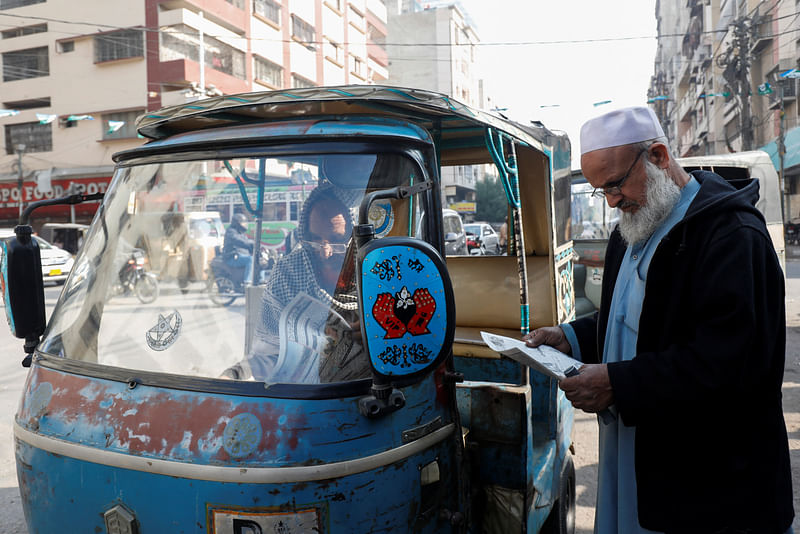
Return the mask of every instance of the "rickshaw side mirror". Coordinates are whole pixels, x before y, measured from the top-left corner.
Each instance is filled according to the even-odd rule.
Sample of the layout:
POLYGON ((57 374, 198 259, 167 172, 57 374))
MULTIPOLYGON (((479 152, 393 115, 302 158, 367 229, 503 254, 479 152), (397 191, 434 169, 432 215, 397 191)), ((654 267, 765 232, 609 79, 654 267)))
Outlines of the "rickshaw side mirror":
POLYGON ((452 287, 445 263, 434 247, 421 240, 404 237, 389 237, 369 242, 358 250, 358 288, 361 318, 362 339, 368 354, 373 374, 372 398, 364 398, 360 404, 361 412, 370 418, 401 408, 404 403, 402 393, 392 388, 392 382, 401 379, 406 383, 426 375, 438 367, 451 350, 455 329, 455 307, 452 287))
POLYGON ((46 326, 43 283, 40 250, 37 242, 32 236, 32 228, 28 225, 20 225, 15 228, 16 236, 1 240, 2 258, 0 265, 0 291, 2 291, 6 316, 13 335, 26 340, 25 350, 30 356, 46 326))

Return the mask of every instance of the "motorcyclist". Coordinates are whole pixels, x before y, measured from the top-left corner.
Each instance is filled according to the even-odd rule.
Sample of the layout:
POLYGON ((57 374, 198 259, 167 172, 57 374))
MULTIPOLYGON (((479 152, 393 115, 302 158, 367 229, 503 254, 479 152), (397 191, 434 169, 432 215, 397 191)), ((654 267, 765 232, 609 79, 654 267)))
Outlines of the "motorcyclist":
POLYGON ((253 261, 252 255, 254 248, 254 241, 248 237, 246 228, 244 224, 247 220, 245 215, 241 213, 237 213, 233 215, 231 223, 226 232, 224 237, 223 254, 223 258, 228 266, 236 268, 244 268, 244 275, 243 279, 245 284, 250 284, 251 280, 253 261))

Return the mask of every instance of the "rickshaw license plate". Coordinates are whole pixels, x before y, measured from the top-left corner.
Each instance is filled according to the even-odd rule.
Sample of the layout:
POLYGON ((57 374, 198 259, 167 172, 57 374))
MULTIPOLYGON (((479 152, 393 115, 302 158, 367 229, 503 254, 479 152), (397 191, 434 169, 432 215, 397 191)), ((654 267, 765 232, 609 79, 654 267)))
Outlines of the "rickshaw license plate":
POLYGON ((51 269, 49 272, 49 276, 58 276, 62 274, 62 273, 61 269, 51 269))
POLYGON ((317 534, 322 532, 320 521, 320 509, 312 508, 293 511, 276 511, 272 509, 264 509, 230 508, 211 506, 208 510, 208 516, 212 534, 260 534, 287 533, 298 534, 302 533, 317 534))

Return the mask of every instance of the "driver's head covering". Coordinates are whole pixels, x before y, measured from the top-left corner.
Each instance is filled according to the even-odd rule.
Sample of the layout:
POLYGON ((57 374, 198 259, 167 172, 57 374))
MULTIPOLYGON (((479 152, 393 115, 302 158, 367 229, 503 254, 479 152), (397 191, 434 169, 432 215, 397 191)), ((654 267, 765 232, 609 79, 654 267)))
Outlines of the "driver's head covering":
POLYGON ((659 138, 665 137, 663 130, 656 115, 651 108, 641 106, 625 108, 609 112, 589 120, 582 127, 580 133, 581 155, 597 150, 647 141, 659 138))
POLYGON ((326 198, 333 198, 342 204, 350 214, 349 225, 351 228, 355 223, 356 216, 358 209, 358 203, 362 196, 360 191, 341 188, 335 186, 329 182, 323 182, 312 190, 305 202, 303 206, 297 229, 298 235, 302 239, 306 238, 308 226, 308 220, 313 207, 318 201, 325 201, 326 198))

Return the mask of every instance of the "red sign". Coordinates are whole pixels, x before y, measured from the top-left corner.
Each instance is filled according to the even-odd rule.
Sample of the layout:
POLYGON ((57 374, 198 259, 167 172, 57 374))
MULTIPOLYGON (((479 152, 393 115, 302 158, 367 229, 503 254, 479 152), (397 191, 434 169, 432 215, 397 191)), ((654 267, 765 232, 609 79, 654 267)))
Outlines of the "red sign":
MULTIPOLYGON (((27 181, 23 183, 22 191, 23 209, 33 202, 66 196, 71 193, 82 193, 87 194, 104 193, 108 187, 111 176, 91 178, 69 178, 52 180, 50 192, 45 194, 40 191, 34 181, 27 181), (72 191, 70 191, 70 184, 74 184, 72 191)), ((0 182, 0 219, 17 219, 19 212, 20 190, 16 182, 0 182)), ((70 206, 66 205, 42 207, 36 210, 31 218, 46 216, 52 217, 63 215, 67 218, 70 214, 70 206)), ((83 216, 93 216, 99 205, 98 200, 74 205, 76 215, 83 216)))

